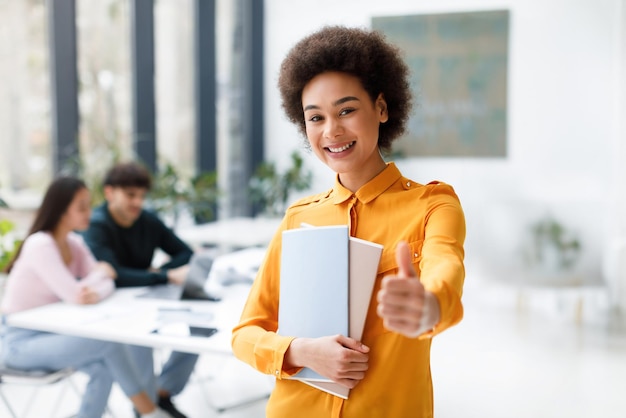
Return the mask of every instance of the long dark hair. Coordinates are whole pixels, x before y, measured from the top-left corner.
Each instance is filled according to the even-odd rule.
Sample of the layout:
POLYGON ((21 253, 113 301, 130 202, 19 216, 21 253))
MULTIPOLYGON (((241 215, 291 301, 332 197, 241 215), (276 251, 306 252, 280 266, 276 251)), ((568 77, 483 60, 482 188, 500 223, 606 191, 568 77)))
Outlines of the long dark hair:
MULTIPOLYGON (((56 179, 49 185, 42 202, 38 209, 31 227, 28 232, 27 237, 37 232, 43 231, 52 232, 57 226, 61 218, 68 208, 78 191, 86 188, 86 184, 81 180, 77 178, 68 176, 64 176, 56 179)), ((23 243, 18 249, 10 262, 5 269, 6 274, 10 272, 21 251, 23 243)))

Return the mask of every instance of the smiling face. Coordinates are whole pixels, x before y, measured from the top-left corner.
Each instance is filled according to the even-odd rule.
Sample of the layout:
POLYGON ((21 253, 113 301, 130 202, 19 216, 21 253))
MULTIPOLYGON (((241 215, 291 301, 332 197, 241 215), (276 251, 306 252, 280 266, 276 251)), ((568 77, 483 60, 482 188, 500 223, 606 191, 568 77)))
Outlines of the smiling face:
POLYGON ((305 85, 302 94, 302 103, 307 137, 313 151, 320 160, 337 173, 342 184, 350 190, 355 191, 382 171, 387 166, 379 152, 378 143, 379 124, 388 121, 387 105, 381 93, 374 102, 363 87, 359 79, 349 74, 337 72, 326 72, 316 76, 305 85))
POLYGON ((109 212, 117 224, 123 227, 131 227, 141 214, 145 198, 147 193, 147 189, 140 187, 123 187, 106 185, 104 189, 105 197, 107 201, 107 205, 109 212))

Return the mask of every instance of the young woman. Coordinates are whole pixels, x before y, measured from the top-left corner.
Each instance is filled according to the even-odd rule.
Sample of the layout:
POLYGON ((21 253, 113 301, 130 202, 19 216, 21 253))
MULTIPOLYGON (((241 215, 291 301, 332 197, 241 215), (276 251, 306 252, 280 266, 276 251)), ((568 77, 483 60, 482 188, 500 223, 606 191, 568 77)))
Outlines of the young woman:
MULTIPOLYGON (((8 269, 9 274, 2 302, 2 314, 9 314, 61 301, 79 304, 94 304, 110 295, 114 290, 115 271, 110 265, 95 260, 80 236, 73 231, 88 228, 91 209, 89 191, 81 180, 70 177, 62 177, 53 181, 46 192, 28 235, 8 269)), ((3 338, 1 359, 6 366, 18 369, 40 369, 53 370, 71 367, 87 374, 90 378, 83 396, 78 417, 91 418, 103 416, 113 381, 117 382, 143 417, 167 418, 171 416, 157 408, 144 389, 130 359, 127 346, 119 344, 17 328, 7 327, 3 338)))
POLYGON ((398 50, 376 32, 344 27, 326 27, 298 42, 283 61, 278 82, 284 108, 289 119, 300 128, 314 154, 337 175, 334 186, 326 192, 303 199, 290 206, 277 233, 271 243, 250 293, 239 324, 233 330, 232 346, 236 356, 261 371, 276 376, 276 385, 267 405, 267 417, 424 418, 434 416, 430 361, 431 337, 460 321, 463 313, 461 299, 464 276, 464 255, 465 223, 462 208, 451 186, 440 182, 421 184, 404 177, 393 163, 386 163, 381 154, 404 132, 411 105, 408 70, 398 50), (283 230, 300 227, 303 222, 313 225, 348 225, 352 236, 384 245, 361 342, 340 334, 312 339, 277 334, 280 279, 281 234, 283 230), (347 401, 295 380, 283 379, 298 372, 303 367, 307 367, 351 389, 347 401))

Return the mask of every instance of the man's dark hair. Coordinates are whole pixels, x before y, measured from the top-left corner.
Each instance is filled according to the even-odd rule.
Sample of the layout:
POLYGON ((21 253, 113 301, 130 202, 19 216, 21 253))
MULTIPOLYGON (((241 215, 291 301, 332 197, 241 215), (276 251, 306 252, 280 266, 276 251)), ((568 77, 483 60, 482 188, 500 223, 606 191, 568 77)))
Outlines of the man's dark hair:
POLYGON ((412 99, 409 80, 409 69, 403 59, 401 51, 395 46, 387 42, 382 33, 356 28, 350 28, 339 26, 328 26, 300 40, 290 51, 282 63, 279 76, 278 85, 282 99, 282 105, 289 120, 298 126, 306 139, 306 130, 302 102, 302 93, 305 86, 310 80, 321 73, 333 71, 347 73, 357 77, 373 102, 382 93, 388 108, 389 121, 380 125, 378 145, 381 150, 389 151, 393 141, 405 132, 412 104, 412 99))
POLYGON ((150 190, 152 183, 152 177, 148 169, 142 165, 136 162, 125 162, 114 165, 107 173, 104 180, 104 186, 123 187, 136 187, 150 190))

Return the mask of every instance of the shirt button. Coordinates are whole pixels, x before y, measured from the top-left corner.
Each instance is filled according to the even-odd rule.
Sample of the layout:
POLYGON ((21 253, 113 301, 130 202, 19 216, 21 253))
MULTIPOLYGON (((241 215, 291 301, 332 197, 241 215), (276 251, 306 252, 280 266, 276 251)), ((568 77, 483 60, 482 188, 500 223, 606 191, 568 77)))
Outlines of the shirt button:
POLYGON ((411 182, 407 182, 406 185, 408 187, 412 186, 411 185, 411 182))
POLYGON ((280 375, 280 371, 278 370, 276 370, 275 373, 276 376, 279 376, 280 375))

